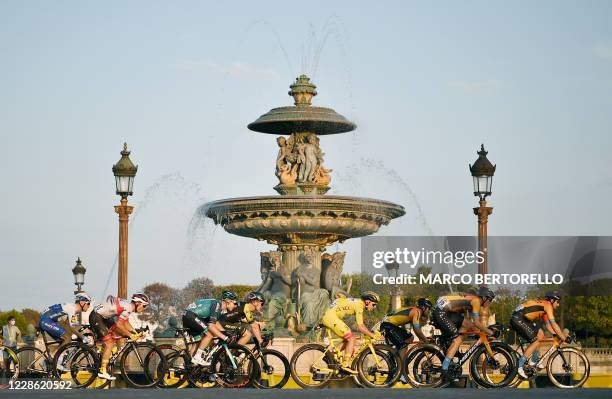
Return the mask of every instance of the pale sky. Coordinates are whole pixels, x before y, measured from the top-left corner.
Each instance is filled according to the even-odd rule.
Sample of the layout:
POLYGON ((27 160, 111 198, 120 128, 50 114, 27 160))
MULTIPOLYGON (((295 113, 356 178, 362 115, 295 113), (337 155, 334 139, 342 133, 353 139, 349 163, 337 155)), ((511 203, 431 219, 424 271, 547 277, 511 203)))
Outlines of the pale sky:
MULTIPOLYGON (((126 140, 139 167, 131 203, 136 207, 130 228, 129 279, 130 293, 158 280, 180 288, 193 277, 208 276, 218 283, 259 283, 259 251, 273 249, 267 244, 231 235, 209 223, 191 223, 197 207, 208 201, 231 197, 274 194, 275 136, 250 132, 245 126, 273 107, 292 105, 287 86, 302 72, 309 74, 319 89, 313 104, 332 107, 359 125, 354 133, 321 138, 327 166, 332 168, 332 194, 364 196, 394 201, 406 207, 407 215, 380 230, 380 235, 468 235, 477 233, 469 166, 482 142, 497 166, 490 205, 495 208, 489 224, 490 235, 612 235, 612 23, 612 1, 421 2, 223 2, 82 2, 4 1, 0 3, 0 135, 5 154, 0 160, 2 186, 0 226, 1 309, 31 307, 39 309, 70 299, 73 288, 71 270, 78 255, 87 267, 85 288, 98 299, 116 289, 117 216, 112 208, 117 202, 111 168, 126 140)), ((359 271, 359 240, 337 247, 349 251, 344 271, 359 271)))

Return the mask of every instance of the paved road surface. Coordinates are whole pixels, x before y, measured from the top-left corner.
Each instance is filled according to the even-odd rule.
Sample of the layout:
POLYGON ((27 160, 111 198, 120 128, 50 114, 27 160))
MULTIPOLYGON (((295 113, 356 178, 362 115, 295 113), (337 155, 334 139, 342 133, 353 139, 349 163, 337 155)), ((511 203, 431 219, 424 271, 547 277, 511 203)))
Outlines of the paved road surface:
POLYGON ((78 399, 98 399, 107 398, 144 399, 148 398, 171 399, 313 399, 411 399, 417 398, 432 399, 520 399, 524 398, 535 399, 612 399, 612 389, 584 389, 572 390, 550 389, 502 389, 498 390, 466 389, 354 389, 291 390, 266 390, 244 389, 239 390, 225 389, 186 389, 176 390, 148 389, 144 390, 124 389, 114 389, 112 390, 78 390, 56 391, 18 391, 0 390, 0 398, 47 399, 67 398, 78 399))

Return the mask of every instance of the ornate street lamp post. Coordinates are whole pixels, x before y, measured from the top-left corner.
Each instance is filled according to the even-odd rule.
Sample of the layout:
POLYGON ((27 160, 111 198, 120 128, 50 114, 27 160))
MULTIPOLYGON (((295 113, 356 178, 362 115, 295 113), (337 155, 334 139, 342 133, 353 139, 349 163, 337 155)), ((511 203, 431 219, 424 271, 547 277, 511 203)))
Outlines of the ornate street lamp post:
MULTIPOLYGON (((400 289, 397 284, 393 284, 391 288, 391 295, 389 307, 389 312, 393 312, 401 308, 401 298, 400 289)), ((387 270, 389 277, 392 277, 392 272, 397 282, 397 279, 400 265, 396 262, 391 262, 393 263, 388 263, 384 266, 387 270)))
POLYGON ((487 232, 487 227, 488 217, 493 211, 493 207, 487 207, 486 197, 492 195, 492 181, 496 169, 496 165, 492 165, 486 156, 488 152, 484 150, 484 145, 481 145, 481 149, 477 153, 479 156, 473 165, 469 166, 471 174, 473 178, 474 191, 474 195, 479 197, 479 207, 473 209, 474 213, 478 218, 478 243, 479 249, 483 254, 484 261, 479 265, 478 274, 488 274, 487 232))
POLYGON ((121 153, 121 158, 112 168, 116 183, 116 194, 122 197, 119 205, 114 207, 116 212, 119 216, 119 256, 118 287, 118 297, 127 299, 128 258, 128 227, 129 215, 133 212, 133 207, 127 205, 128 202, 127 197, 133 194, 133 183, 138 167, 133 164, 129 157, 130 153, 127 148, 127 144, 125 142, 124 147, 121 153))
POLYGON ((82 285, 84 285, 84 276, 86 272, 86 268, 82 265, 82 262, 79 257, 76 262, 76 264, 72 271, 74 278, 74 283, 77 287, 76 291, 74 291, 75 296, 77 293, 82 291, 82 285))

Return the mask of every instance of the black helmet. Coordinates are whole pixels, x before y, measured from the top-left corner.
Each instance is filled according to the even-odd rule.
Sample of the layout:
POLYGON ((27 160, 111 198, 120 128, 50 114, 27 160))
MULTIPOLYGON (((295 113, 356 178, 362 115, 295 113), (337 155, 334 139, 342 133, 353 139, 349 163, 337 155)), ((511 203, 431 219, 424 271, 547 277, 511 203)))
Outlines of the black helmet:
POLYGON ((495 297, 495 295, 493 291, 487 287, 483 287, 480 287, 477 292, 476 295, 485 299, 488 299, 492 301, 495 297))
POLYGON ((548 292, 545 294, 545 298, 550 301, 554 300, 559 301, 561 300, 562 296, 558 291, 550 291, 552 292, 548 292))
POLYGON ((247 303, 248 302, 255 300, 258 300, 262 302, 263 305, 265 302, 265 300, 263 294, 259 292, 255 291, 254 291, 247 294, 246 299, 247 303))
POLYGON ((361 299, 365 301, 365 300, 369 300, 372 302, 376 303, 380 302, 380 298, 378 294, 376 292, 370 291, 366 291, 361 294, 361 299))
POLYGON ((222 292, 222 300, 225 300, 238 301, 238 297, 235 293, 231 291, 226 290, 222 292))
POLYGON ((425 298, 419 298, 417 302, 417 306, 421 308, 432 308, 433 306, 432 302, 429 299, 425 298))

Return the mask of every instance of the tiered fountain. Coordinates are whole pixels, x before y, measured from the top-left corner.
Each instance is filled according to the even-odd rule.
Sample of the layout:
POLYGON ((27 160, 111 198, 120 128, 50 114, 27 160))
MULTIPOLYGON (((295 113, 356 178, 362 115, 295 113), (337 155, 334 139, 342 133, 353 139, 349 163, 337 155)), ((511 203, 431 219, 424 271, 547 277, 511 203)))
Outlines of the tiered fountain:
POLYGON ((309 327, 317 322, 331 300, 348 289, 340 284, 345 253, 325 253, 326 248, 333 243, 373 234, 393 219, 405 215, 405 209, 399 205, 377 199, 324 195, 330 189, 331 171, 323 165, 324 155, 321 150, 319 136, 349 132, 356 128, 355 124, 329 108, 311 106, 311 100, 317 94, 316 87, 307 76, 301 75, 290 87, 290 94, 294 99, 294 106, 275 108, 248 125, 249 129, 257 132, 280 135, 277 139, 279 150, 276 162, 276 175, 280 183, 273 188, 281 195, 225 199, 209 203, 204 207, 207 216, 231 234, 263 240, 278 247, 276 251, 261 253, 262 285, 258 288, 267 296, 265 318, 273 329, 295 331, 296 325, 309 327))

